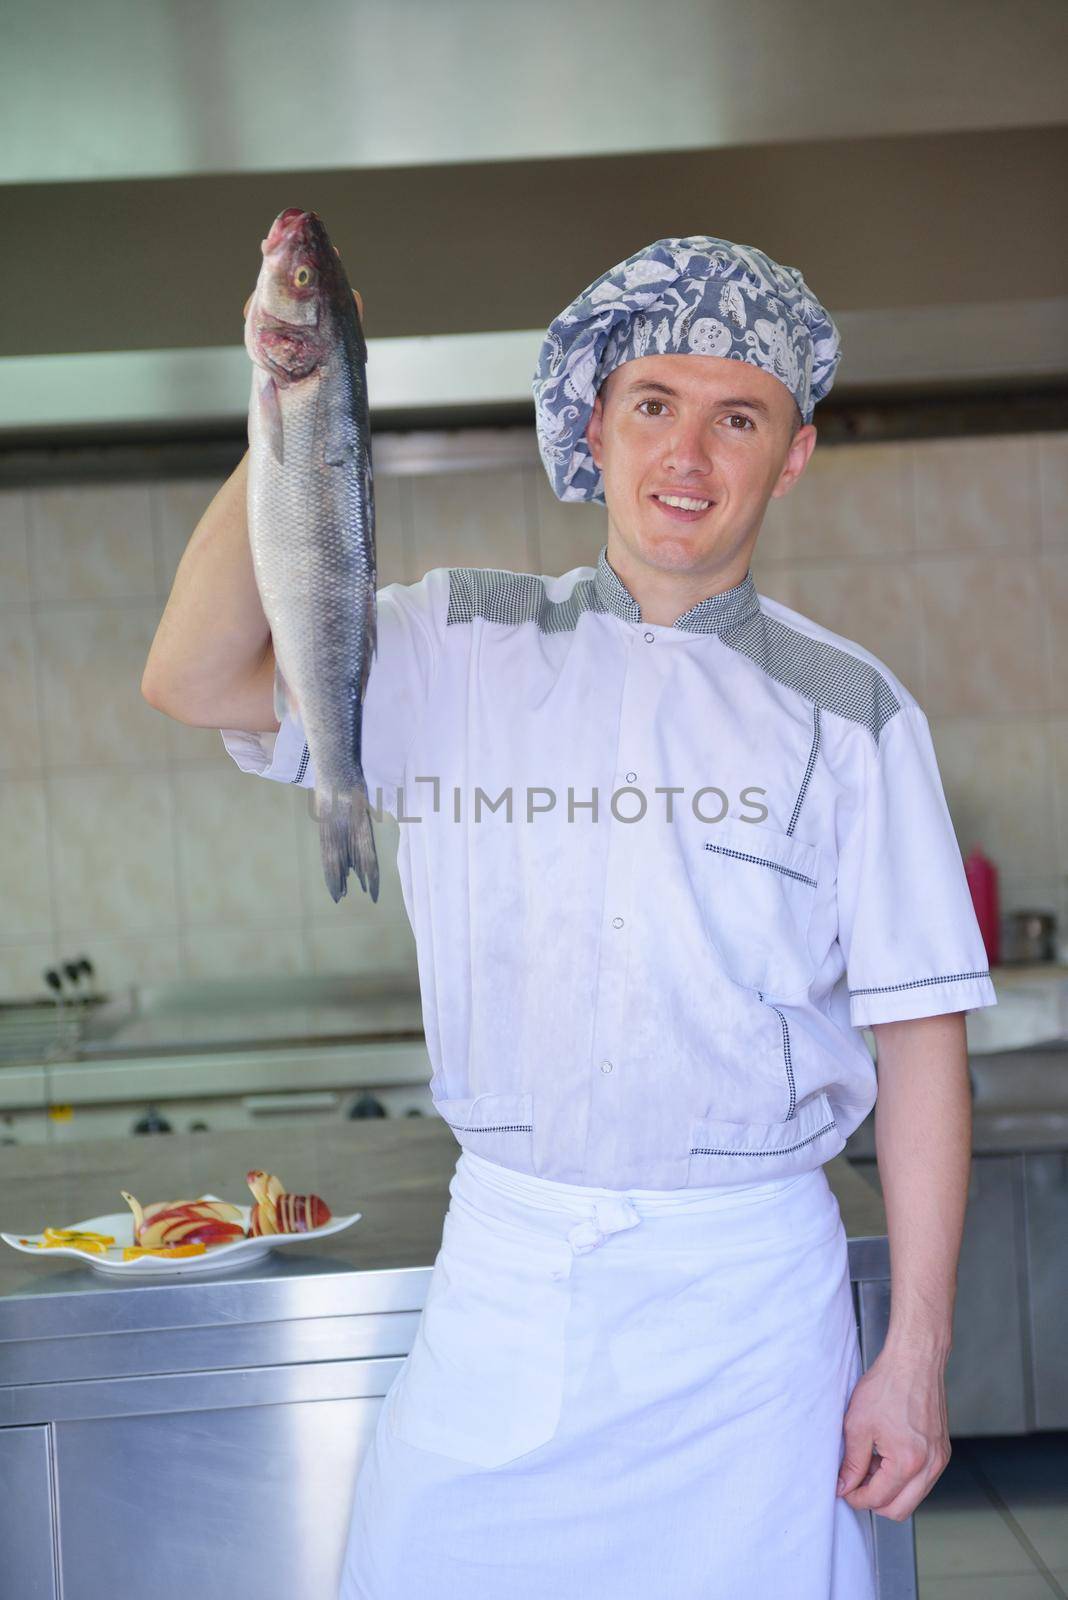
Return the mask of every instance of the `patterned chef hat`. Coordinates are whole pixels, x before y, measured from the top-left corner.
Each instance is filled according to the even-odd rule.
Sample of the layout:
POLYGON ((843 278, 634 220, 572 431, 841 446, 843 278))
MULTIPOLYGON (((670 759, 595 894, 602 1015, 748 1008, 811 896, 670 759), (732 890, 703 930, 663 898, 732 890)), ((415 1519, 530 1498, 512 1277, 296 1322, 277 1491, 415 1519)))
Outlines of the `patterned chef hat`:
POLYGON ((805 424, 811 421, 815 404, 829 392, 840 357, 839 329, 794 268, 780 265, 756 248, 706 236, 660 239, 602 274, 551 322, 542 345, 533 384, 539 450, 555 493, 560 500, 605 503, 602 477, 584 435, 600 384, 617 365, 646 355, 691 353, 735 359, 757 365, 779 379, 794 396, 805 424))

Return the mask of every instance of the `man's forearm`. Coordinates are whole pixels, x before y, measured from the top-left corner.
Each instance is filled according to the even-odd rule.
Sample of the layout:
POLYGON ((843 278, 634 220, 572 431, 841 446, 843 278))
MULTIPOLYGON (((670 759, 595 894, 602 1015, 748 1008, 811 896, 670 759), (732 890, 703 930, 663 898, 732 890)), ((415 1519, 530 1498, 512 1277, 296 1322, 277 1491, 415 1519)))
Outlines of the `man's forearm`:
POLYGON ((891 1262, 891 1312, 886 1347, 944 1359, 950 1350, 958 1263, 970 1173, 972 1117, 964 1012, 874 1026, 879 1084, 875 1115, 877 1159, 886 1212, 891 1262))

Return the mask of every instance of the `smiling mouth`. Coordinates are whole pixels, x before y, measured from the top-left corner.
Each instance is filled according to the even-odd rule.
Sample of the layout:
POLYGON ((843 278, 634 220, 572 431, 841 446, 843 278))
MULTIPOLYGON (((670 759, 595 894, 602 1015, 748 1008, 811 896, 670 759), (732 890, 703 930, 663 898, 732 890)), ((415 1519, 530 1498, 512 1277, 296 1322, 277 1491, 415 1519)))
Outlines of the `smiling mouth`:
POLYGON ((694 520, 713 508, 715 502, 699 497, 675 495, 665 496, 655 494, 651 497, 664 513, 678 520, 694 520))

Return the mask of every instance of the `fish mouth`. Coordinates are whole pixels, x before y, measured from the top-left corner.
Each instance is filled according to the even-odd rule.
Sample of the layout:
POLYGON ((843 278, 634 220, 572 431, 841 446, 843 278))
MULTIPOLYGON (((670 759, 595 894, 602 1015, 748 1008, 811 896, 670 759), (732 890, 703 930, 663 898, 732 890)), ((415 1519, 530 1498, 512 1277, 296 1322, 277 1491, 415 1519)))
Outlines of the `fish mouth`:
POLYGON ((313 212, 307 212, 299 208, 287 208, 276 217, 267 237, 263 242, 262 247, 264 255, 278 248, 290 235, 297 234, 303 227, 306 220, 314 216, 313 212))

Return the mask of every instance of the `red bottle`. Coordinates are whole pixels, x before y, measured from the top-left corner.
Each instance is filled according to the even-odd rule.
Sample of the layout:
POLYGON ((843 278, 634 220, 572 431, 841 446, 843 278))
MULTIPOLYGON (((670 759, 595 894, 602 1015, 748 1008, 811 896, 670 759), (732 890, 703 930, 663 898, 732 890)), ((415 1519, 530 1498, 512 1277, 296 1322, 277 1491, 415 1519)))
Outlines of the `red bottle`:
POLYGON ((965 872, 977 920, 991 968, 998 965, 1000 960, 999 931, 1000 923, 997 867, 974 845, 964 863, 965 872))

